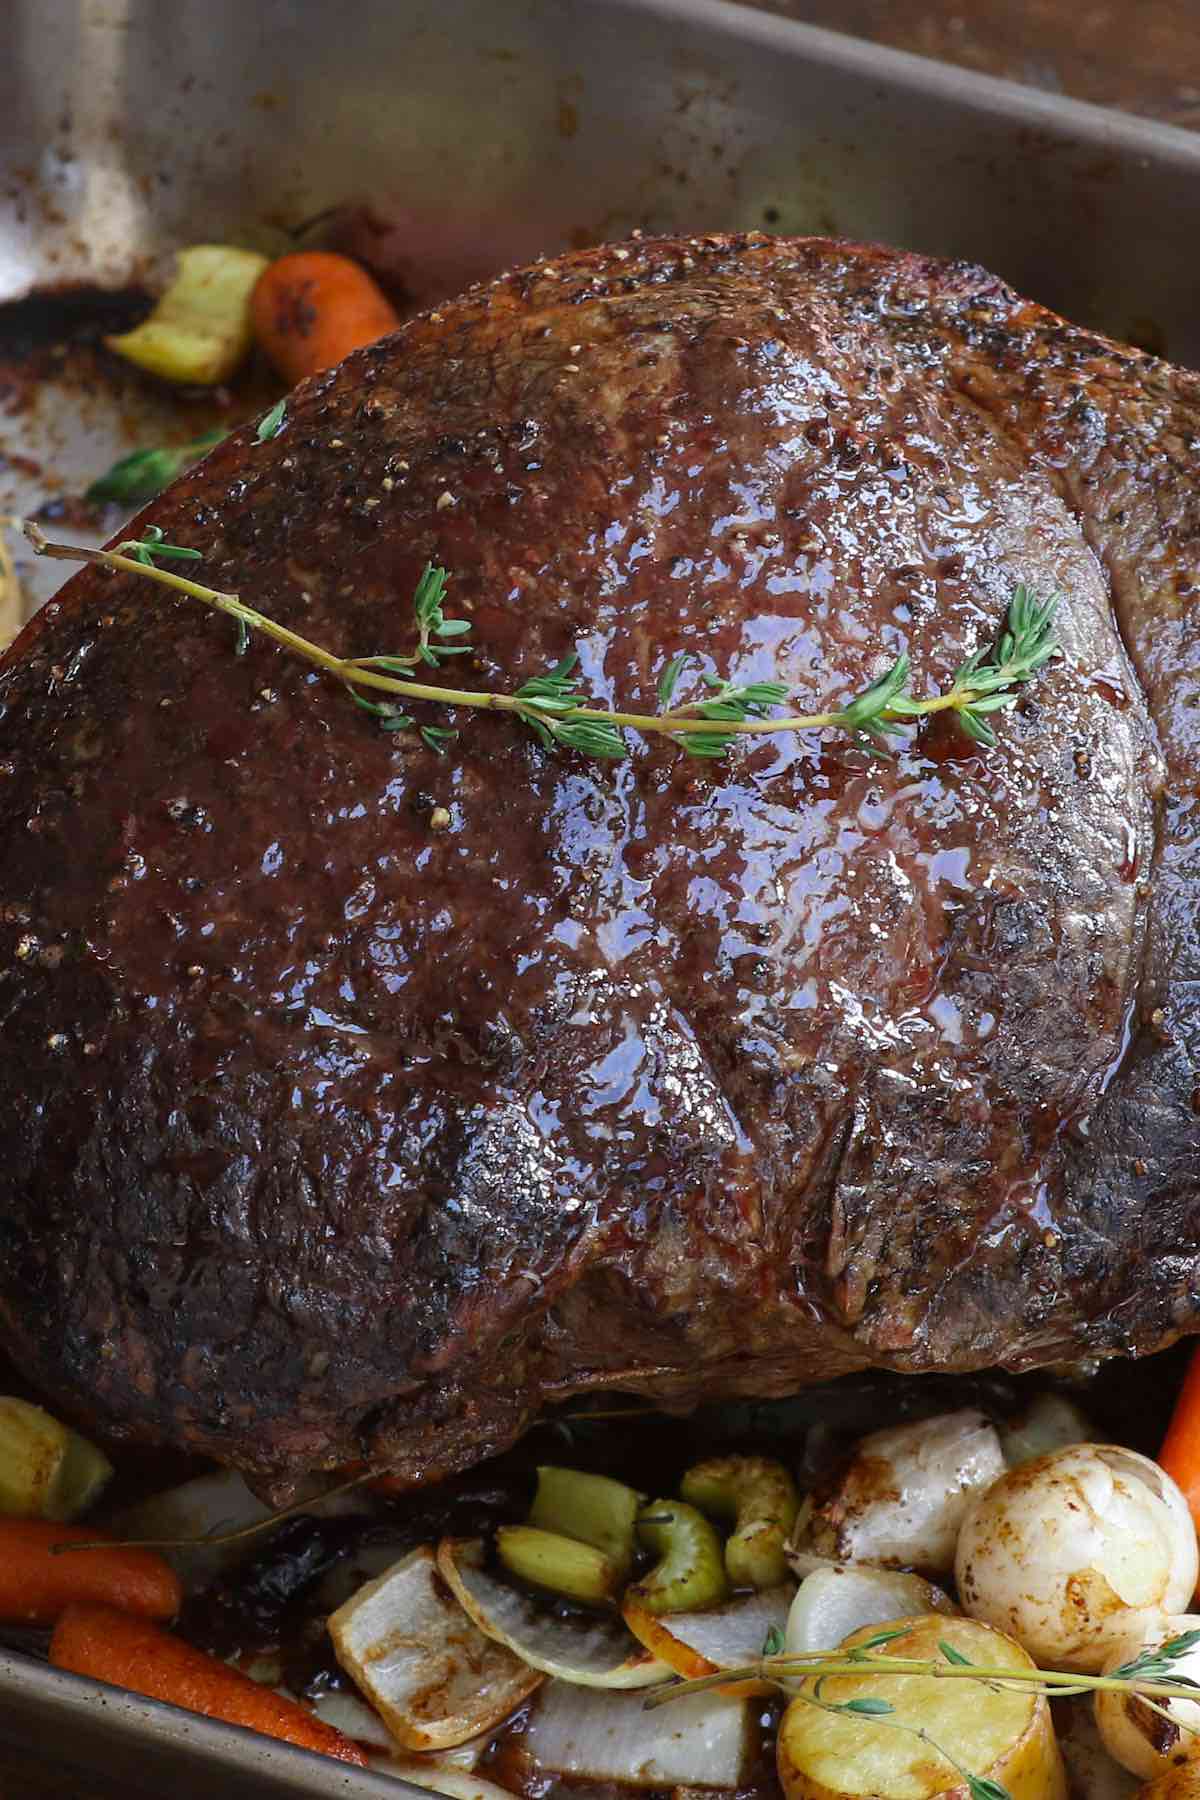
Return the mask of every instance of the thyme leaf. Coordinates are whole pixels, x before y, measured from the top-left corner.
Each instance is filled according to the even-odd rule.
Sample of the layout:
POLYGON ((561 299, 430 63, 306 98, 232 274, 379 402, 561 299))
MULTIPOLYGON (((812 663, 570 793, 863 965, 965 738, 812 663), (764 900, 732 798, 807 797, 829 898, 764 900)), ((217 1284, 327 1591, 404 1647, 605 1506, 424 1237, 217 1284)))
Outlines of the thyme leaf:
MULTIPOLYGON (((704 670, 702 697, 676 704, 676 696, 690 653, 677 651, 667 660, 658 682, 659 713, 644 714, 591 705, 578 680, 578 652, 572 649, 546 673, 528 678, 514 692, 432 685, 412 677, 419 664, 438 671, 446 658, 469 653, 470 620, 445 616, 448 571, 427 562, 416 586, 412 603, 417 642, 411 653, 341 658, 244 603, 237 594, 220 592, 157 566, 164 560, 199 560, 201 551, 164 542, 164 532, 154 525, 111 552, 50 543, 36 525, 26 521, 25 533, 39 555, 96 563, 145 576, 227 614, 239 623, 238 650, 244 649, 242 630, 260 633, 342 681, 360 703, 374 690, 391 696, 390 702, 365 705, 386 731, 408 729, 412 718, 400 700, 513 713, 548 749, 558 745, 595 759, 616 760, 629 755, 628 733, 663 736, 693 757, 720 758, 743 736, 833 729, 844 732, 877 754, 922 718, 944 711, 956 716, 967 734, 986 748, 997 741, 988 717, 1013 704, 1022 689, 1056 652, 1054 626, 1058 596, 1039 602, 1025 584, 1017 585, 997 642, 966 659, 945 691, 919 697, 910 691, 911 667, 907 652, 844 704, 825 711, 778 713, 791 696, 786 683, 768 679, 741 681, 704 670)), ((459 733, 444 727, 420 725, 422 742, 441 753, 459 733)))
POLYGON ((277 401, 259 421, 256 430, 256 441, 262 443, 274 438, 280 433, 286 420, 287 410, 287 400, 285 395, 277 401))

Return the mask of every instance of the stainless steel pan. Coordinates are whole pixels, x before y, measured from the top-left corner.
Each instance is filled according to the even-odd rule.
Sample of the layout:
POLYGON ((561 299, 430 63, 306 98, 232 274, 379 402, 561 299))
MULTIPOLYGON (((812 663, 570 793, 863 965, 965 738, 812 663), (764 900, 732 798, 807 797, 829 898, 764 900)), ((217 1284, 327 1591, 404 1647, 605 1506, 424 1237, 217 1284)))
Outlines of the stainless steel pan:
MULTIPOLYGON (((0 0, 0 302, 70 282, 116 287, 144 278, 180 242, 228 239, 282 248, 282 230, 329 205, 369 197, 411 244, 411 283, 430 297, 537 252, 641 229, 753 228, 870 237, 982 262, 1061 312, 1200 365, 1195 246, 1200 236, 1200 139, 708 0, 342 0, 0 0)), ((0 1654, 0 1736, 109 1773, 128 1791, 187 1795, 395 1795, 394 1784, 0 1654)), ((69 399, 0 418, 0 454, 54 458, 68 482, 102 467, 106 425, 72 426, 69 399)), ((0 512, 21 509, 43 496, 0 460, 0 512)))

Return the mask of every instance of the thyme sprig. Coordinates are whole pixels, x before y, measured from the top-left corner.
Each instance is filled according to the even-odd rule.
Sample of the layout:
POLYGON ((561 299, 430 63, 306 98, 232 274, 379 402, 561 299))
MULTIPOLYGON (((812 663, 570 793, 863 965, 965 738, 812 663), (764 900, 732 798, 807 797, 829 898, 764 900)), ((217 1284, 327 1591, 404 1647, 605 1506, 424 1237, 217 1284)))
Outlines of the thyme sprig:
POLYGON ((1012 1800, 1007 1789, 993 1779, 974 1774, 920 1728, 891 1717, 896 1710, 883 1695, 861 1695, 839 1702, 825 1697, 824 1683, 839 1675, 923 1676, 951 1680, 968 1680, 996 1688, 1029 1692, 1053 1700, 1102 1691, 1117 1692, 1136 1697, 1180 1730, 1196 1731, 1169 1712, 1163 1703, 1174 1699, 1195 1700, 1200 1692, 1200 1682, 1174 1671, 1174 1665, 1200 1642, 1200 1629, 1189 1630, 1143 1652, 1105 1676, 1032 1668, 1025 1670, 976 1664, 945 1639, 939 1641, 939 1659, 906 1658, 887 1653, 888 1644, 909 1634, 910 1624, 879 1630, 852 1649, 790 1653, 779 1647, 778 1631, 769 1631, 759 1660, 697 1679, 673 1681, 651 1690, 642 1703, 651 1710, 686 1695, 757 1680, 778 1688, 790 1698, 828 1712, 860 1717, 916 1736, 955 1769, 968 1786, 970 1800, 1012 1800))
POLYGON ((959 668, 947 690, 918 698, 912 693, 910 657, 903 653, 890 668, 842 705, 817 712, 778 713, 792 690, 773 679, 740 682, 705 671, 700 674, 704 692, 691 700, 675 700, 691 654, 677 651, 666 663, 658 684, 659 711, 648 715, 589 705, 578 676, 579 656, 573 649, 543 675, 531 677, 513 692, 434 685, 413 677, 422 664, 439 671, 447 658, 470 653, 471 621, 444 614, 448 571, 427 563, 411 602, 417 642, 412 652, 351 658, 337 656, 244 603, 236 593, 221 592, 159 565, 163 562, 200 560, 202 552, 167 542, 157 525, 109 552, 50 542, 35 524, 26 521, 25 533, 39 555, 94 563, 147 578, 230 616, 238 626, 237 652, 245 651, 249 633, 259 633, 342 681, 356 703, 389 732, 416 728, 429 748, 442 752, 458 733, 448 726, 418 725, 407 708, 413 701, 513 713, 548 747, 558 744, 597 759, 620 759, 629 753, 627 734, 664 735, 693 757, 722 757, 740 737, 835 729, 878 751, 921 719, 946 711, 955 715, 969 736, 986 748, 997 741, 987 716, 1015 704, 1021 690, 1057 651, 1054 627, 1058 595, 1039 602, 1023 583, 1016 588, 997 644, 976 652, 959 668))

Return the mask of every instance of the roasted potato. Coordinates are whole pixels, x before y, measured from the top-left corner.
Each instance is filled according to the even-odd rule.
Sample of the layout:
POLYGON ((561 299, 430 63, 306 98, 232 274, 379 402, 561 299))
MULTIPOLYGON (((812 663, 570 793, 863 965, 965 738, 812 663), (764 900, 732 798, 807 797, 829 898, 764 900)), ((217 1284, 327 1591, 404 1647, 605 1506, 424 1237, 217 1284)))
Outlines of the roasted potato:
MULTIPOLYGON (((847 1702, 886 1703, 892 1710, 878 1717, 820 1707, 799 1696, 782 1717, 777 1746, 778 1772, 787 1800, 927 1800, 942 1796, 968 1800, 967 1772, 1003 1784, 1012 1800, 1066 1800, 1066 1780, 1045 1697, 1033 1691, 996 1688, 970 1679, 872 1673, 866 1665, 861 1672, 824 1678, 819 1699, 843 1708, 847 1702)), ((905 1634, 880 1647, 879 1655, 947 1662, 942 1645, 983 1668, 1029 1670, 1034 1666, 1020 1646, 993 1629, 968 1620, 934 1615, 912 1620, 905 1634)), ((851 1635, 840 1648, 845 1651, 868 1643, 877 1628, 867 1627, 851 1635)), ((811 1677, 801 1693, 816 1694, 811 1677)))

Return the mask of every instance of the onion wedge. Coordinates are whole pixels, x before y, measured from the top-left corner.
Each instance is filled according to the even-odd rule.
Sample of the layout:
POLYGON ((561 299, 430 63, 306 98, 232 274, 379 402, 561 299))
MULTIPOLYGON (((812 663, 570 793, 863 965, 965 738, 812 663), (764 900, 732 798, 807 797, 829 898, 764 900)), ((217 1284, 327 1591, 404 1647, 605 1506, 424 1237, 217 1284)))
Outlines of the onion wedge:
MULTIPOLYGON (((635 1588, 628 1591, 623 1609, 624 1620, 637 1640, 679 1675, 691 1679, 719 1673, 723 1668, 733 1668, 757 1661, 772 1630, 784 1632, 796 1590, 793 1584, 787 1583, 755 1592, 745 1593, 714 1608, 684 1613, 654 1614, 640 1604, 635 1588)), ((750 1694, 771 1691, 764 1683, 745 1682, 718 1690, 723 1693, 750 1694)))
POLYGON ((543 1600, 486 1570, 482 1540, 444 1539, 437 1550, 437 1569, 469 1617, 484 1635, 509 1648, 531 1668, 578 1686, 613 1689, 642 1688, 670 1677, 671 1668, 646 1650, 615 1615, 557 1617, 543 1600))
POLYGON ((526 1662, 487 1638, 445 1593, 438 1579, 432 1547, 423 1545, 395 1563, 391 1569, 367 1584, 329 1618, 328 1627, 339 1662, 380 1717, 399 1746, 410 1751, 437 1750, 460 1744, 501 1723, 540 1683, 540 1676, 526 1662))

